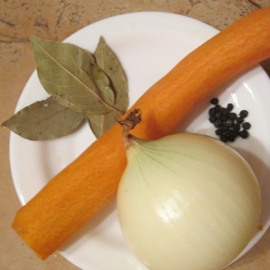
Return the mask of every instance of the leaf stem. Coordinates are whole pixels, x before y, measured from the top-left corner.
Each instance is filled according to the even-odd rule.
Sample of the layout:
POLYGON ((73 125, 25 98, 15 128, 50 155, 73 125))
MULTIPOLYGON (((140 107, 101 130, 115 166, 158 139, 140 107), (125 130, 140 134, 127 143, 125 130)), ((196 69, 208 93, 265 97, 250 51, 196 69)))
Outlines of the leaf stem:
POLYGON ((130 131, 130 130, 134 129, 137 124, 141 122, 141 113, 140 109, 134 109, 134 110, 130 112, 128 116, 123 120, 117 121, 123 128, 122 137, 123 143, 126 149, 129 147, 130 143, 130 137, 133 136, 129 133, 130 131))

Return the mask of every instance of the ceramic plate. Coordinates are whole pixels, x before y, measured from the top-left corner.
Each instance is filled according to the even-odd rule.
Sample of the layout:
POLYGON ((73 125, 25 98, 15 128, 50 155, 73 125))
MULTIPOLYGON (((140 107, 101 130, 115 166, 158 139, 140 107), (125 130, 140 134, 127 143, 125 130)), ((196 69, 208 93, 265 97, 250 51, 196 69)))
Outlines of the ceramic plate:
MULTIPOLYGON (((97 22, 82 29, 65 40, 88 50, 94 52, 100 36, 104 37, 109 46, 113 49, 121 62, 128 78, 130 101, 130 106, 153 84, 167 73, 181 59, 190 52, 210 38, 218 33, 216 29, 196 20, 187 17, 174 14, 157 12, 140 12, 116 16, 97 22)), ((270 111, 269 105, 270 95, 270 84, 269 79, 261 67, 256 66, 229 81, 216 90, 210 97, 200 104, 181 126, 178 131, 185 130, 215 136, 213 127, 208 121, 209 100, 213 97, 219 97, 221 104, 234 103, 236 112, 246 108, 250 113, 248 119, 252 124, 251 135, 248 140, 239 139, 231 145, 245 157, 254 170, 259 180, 262 193, 263 207, 261 223, 264 229, 257 232, 244 253, 254 245, 262 236, 269 226, 270 214, 270 192, 269 165, 265 162, 270 160, 270 132, 268 127, 270 111)), ((55 175, 82 153, 95 139, 86 123, 82 128, 72 134, 59 139, 39 142, 28 141, 12 133, 10 141, 10 154, 11 168, 15 186, 19 199, 23 205, 27 202, 55 175)), ((77 266, 85 270, 106 270, 110 269, 125 270, 141 270, 145 269, 129 251, 122 236, 117 217, 115 204, 114 200, 74 237, 61 248, 60 252, 64 257, 77 266)), ((16 111, 38 100, 42 100, 48 96, 40 84, 35 70, 22 92, 16 111)))

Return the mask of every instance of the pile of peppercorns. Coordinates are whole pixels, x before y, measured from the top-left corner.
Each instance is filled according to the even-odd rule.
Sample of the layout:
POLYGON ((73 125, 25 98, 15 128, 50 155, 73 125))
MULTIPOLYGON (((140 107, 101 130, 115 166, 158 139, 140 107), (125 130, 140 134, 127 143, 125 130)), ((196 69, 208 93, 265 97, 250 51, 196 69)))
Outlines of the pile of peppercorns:
POLYGON ((210 100, 210 103, 215 106, 209 109, 209 121, 215 126, 216 130, 215 132, 217 136, 219 136, 220 140, 224 142, 233 142, 238 136, 244 139, 248 138, 249 134, 248 130, 250 129, 251 125, 249 122, 245 122, 245 119, 248 115, 248 111, 244 110, 240 111, 239 115, 238 115, 232 111, 234 107, 233 104, 229 103, 226 108, 219 105, 219 101, 216 97, 210 100))

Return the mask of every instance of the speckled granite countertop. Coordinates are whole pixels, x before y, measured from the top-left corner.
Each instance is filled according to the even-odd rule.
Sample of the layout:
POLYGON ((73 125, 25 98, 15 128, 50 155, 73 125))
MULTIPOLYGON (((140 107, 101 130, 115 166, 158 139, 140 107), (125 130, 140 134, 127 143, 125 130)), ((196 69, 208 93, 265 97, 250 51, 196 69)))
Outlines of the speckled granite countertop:
MULTIPOLYGON (((33 0, 0 0, 0 87, 0 119, 1 123, 13 114, 16 104, 24 86, 35 68, 33 53, 29 39, 29 35, 36 35, 44 38, 61 41, 71 34, 87 25, 110 16, 139 11, 161 11, 182 14, 198 19, 221 30, 244 15, 260 7, 270 7, 270 0, 235 0, 231 1, 215 0, 172 0, 168 1, 162 0, 111 0, 103 1, 75 0, 41 0, 37 1, 33 0)), ((35 255, 16 234, 10 227, 15 214, 20 206, 13 184, 10 171, 9 156, 9 131, 2 127, 0 131, 1 136, 0 157, 0 240, 0 269, 5 270, 68 270, 79 269, 67 261, 58 254, 53 255, 45 261, 38 260, 35 255)), ((242 258, 226 269, 249 270, 265 270, 270 269, 270 232, 268 231, 255 247, 242 258)), ((264 64, 265 69, 269 71, 269 65, 266 60, 264 64)))

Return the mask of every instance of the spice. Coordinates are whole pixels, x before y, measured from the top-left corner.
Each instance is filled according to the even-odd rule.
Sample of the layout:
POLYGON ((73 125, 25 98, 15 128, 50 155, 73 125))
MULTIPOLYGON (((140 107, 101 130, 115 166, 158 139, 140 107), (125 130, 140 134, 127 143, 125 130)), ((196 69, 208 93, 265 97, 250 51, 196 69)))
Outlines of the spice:
POLYGON ((215 133, 221 141, 226 142, 233 142, 238 137, 245 139, 249 137, 249 133, 247 130, 251 129, 251 124, 244 119, 248 116, 248 110, 241 110, 239 115, 232 111, 234 107, 232 103, 228 103, 226 107, 219 106, 219 100, 216 98, 214 98, 209 101, 214 107, 210 108, 208 112, 209 114, 209 121, 214 125, 216 129, 215 133))

